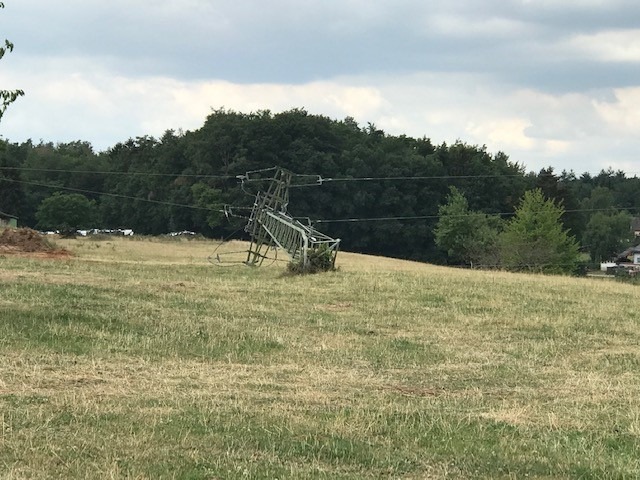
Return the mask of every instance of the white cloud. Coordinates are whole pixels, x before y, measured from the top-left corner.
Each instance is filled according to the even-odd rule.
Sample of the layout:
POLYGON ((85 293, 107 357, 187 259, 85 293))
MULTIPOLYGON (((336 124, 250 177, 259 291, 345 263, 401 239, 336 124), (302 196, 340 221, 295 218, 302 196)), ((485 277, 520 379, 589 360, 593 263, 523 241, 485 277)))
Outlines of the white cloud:
POLYGON ((526 36, 534 31, 533 25, 521 20, 513 19, 497 16, 490 16, 486 18, 466 17, 450 12, 428 16, 426 20, 426 27, 433 33, 437 33, 446 37, 471 38, 490 38, 495 39, 516 36, 526 36))
POLYGON ((580 141, 586 137, 599 136, 602 132, 602 124, 594 106, 594 93, 551 94, 529 89, 516 91, 513 97, 508 100, 521 111, 525 112, 530 122, 530 126, 526 128, 527 135, 533 138, 551 140, 580 141))
POLYGON ((514 160, 534 171, 553 164, 558 170, 567 169, 596 172, 609 166, 633 164, 640 146, 637 134, 640 129, 640 87, 614 90, 607 101, 601 92, 555 95, 530 89, 520 89, 494 83, 491 78, 472 75, 426 73, 417 75, 339 77, 329 80, 295 84, 240 84, 219 80, 187 81, 166 77, 131 78, 115 74, 79 60, 72 60, 73 68, 61 61, 51 63, 62 69, 45 71, 36 77, 28 75, 29 65, 22 74, 2 75, 0 81, 22 87, 28 93, 8 110, 2 124, 2 135, 12 141, 33 140, 57 141, 88 140, 100 151, 132 137, 146 135, 161 136, 166 129, 194 130, 200 127, 212 109, 223 107, 242 112, 269 110, 277 112, 299 107, 340 120, 350 115, 363 126, 370 122, 392 135, 428 136, 435 144, 460 140, 471 144, 486 145, 490 152, 504 151, 514 160))
POLYGON ((533 170, 548 166, 594 172, 611 165, 633 165, 640 147, 640 81, 636 76, 640 53, 640 30, 632 23, 640 8, 633 0, 579 0, 564 2, 548 0, 469 0, 464 2, 401 0, 328 0, 321 2, 234 0, 150 0, 128 1, 70 0, 64 4, 33 0, 11 0, 1 15, 7 22, 6 36, 16 42, 16 51, 1 61, 0 86, 25 89, 26 95, 7 111, 0 130, 3 136, 17 142, 28 138, 52 141, 89 140, 100 150, 140 134, 159 136, 167 129, 197 129, 213 108, 223 107, 243 112, 297 108, 339 119, 352 115, 362 126, 370 122, 392 135, 429 136, 434 143, 461 141, 487 146, 490 152, 503 151, 533 170))
POLYGON ((593 57, 606 62, 627 62, 636 63, 640 62, 640 29, 627 29, 625 30, 617 30, 603 31, 593 34, 588 34, 578 35, 569 40, 568 47, 585 57, 593 57))
POLYGON ((526 129, 531 125, 528 121, 522 118, 511 118, 505 117, 484 121, 480 123, 472 122, 467 126, 466 130, 476 139, 486 139, 486 143, 493 145, 501 145, 503 151, 520 150, 534 150, 536 143, 531 137, 526 135, 526 129))
POLYGON ((105 149, 131 137, 146 135, 160 136, 167 129, 198 129, 212 110, 221 107, 243 112, 263 110, 282 111, 294 108, 305 108, 312 113, 318 113, 341 119, 350 115, 363 122, 384 108, 384 100, 376 87, 343 85, 333 82, 314 82, 298 85, 274 84, 236 84, 224 81, 182 81, 166 77, 128 78, 85 65, 80 70, 65 74, 51 72, 35 77, 17 75, 15 79, 27 93, 7 113, 2 123, 4 137, 17 141, 26 139, 64 141, 79 139, 91 141, 97 149, 105 149))
POLYGON ((610 127, 609 131, 614 132, 624 132, 629 135, 637 135, 640 130, 640 87, 632 87, 634 88, 616 89, 614 92, 615 97, 613 101, 595 101, 595 107, 604 120, 610 127))
POLYGON ((425 135, 437 143, 461 140, 471 144, 486 145, 490 152, 504 151, 515 161, 534 171, 552 165, 558 170, 568 170, 597 172, 614 164, 635 159, 635 149, 640 148, 640 142, 633 127, 637 112, 633 105, 639 105, 636 90, 623 90, 616 92, 617 103, 600 103, 603 92, 555 95, 531 89, 520 89, 494 83, 491 78, 471 75, 443 75, 425 74, 390 78, 360 78, 350 80, 357 85, 370 81, 377 86, 384 100, 380 110, 369 119, 390 134, 406 134, 418 137, 425 135), (630 128, 626 130, 615 125, 614 120, 625 122, 630 128), (602 110, 612 109, 609 119, 603 117, 602 110))

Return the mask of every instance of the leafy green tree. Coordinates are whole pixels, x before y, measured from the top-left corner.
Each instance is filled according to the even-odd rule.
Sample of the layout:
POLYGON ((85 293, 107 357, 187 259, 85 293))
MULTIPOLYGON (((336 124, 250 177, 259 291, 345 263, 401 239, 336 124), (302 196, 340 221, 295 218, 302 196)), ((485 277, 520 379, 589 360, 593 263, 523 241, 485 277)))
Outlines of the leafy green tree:
POLYGON ((19 168, 26 154, 25 149, 5 141, 0 141, 0 211, 14 215, 20 216, 22 222, 23 209, 25 202, 24 186, 20 181, 20 172, 19 168))
POLYGON ((565 230, 561 220, 564 210, 563 205, 558 205, 551 199, 546 199, 541 189, 526 191, 514 217, 507 224, 504 231, 500 236, 501 252, 501 258, 503 266, 510 270, 526 270, 550 273, 570 273, 576 270, 579 259, 579 246, 574 237, 565 230))
POLYGON ((42 201, 36 213, 36 218, 38 221, 37 227, 43 229, 52 229, 64 231, 75 230, 79 228, 86 228, 94 226, 97 219, 97 209, 94 201, 91 201, 81 194, 76 193, 68 194, 57 192, 42 201))
MULTIPOLYGON (((1 119, 9 105, 13 103, 17 98, 24 95, 24 91, 17 89, 15 90, 0 90, 0 119, 1 119)), ((0 47, 0 59, 3 58, 6 53, 13 51, 14 44, 8 40, 5 39, 3 47, 0 47)), ((4 8, 4 3, 0 1, 0 8, 4 8)))
POLYGON ((608 187, 595 187, 591 192, 589 197, 584 199, 581 204, 581 208, 587 213, 603 212, 612 213, 615 211, 615 201, 614 194, 608 187))
POLYGON ((500 217, 489 216, 480 212, 470 211, 466 197, 455 187, 451 187, 446 204, 439 206, 439 219, 434 232, 436 245, 447 252, 449 259, 452 263, 473 263, 494 264, 499 229, 501 222, 500 217))
POLYGON ((265 183, 239 183, 235 175, 279 165, 296 173, 288 210, 293 216, 320 220, 323 232, 342 240, 345 249, 367 253, 434 262, 496 264, 504 252, 502 240, 496 241, 501 221, 491 214, 513 211, 525 192, 539 186, 548 198, 567 209, 560 222, 574 236, 593 244, 583 233, 596 210, 612 215, 623 209, 639 216, 640 179, 609 170, 594 177, 565 172, 557 176, 552 169, 529 173, 503 153, 491 155, 484 148, 459 142, 434 146, 429 139, 389 135, 372 124, 361 127, 352 119, 337 121, 298 109, 275 114, 268 111, 241 113, 222 109, 213 111, 201 128, 186 133, 167 131, 160 139, 144 136, 119 143, 105 152, 95 153, 88 142, 7 144, 0 151, 0 210, 19 216, 22 225, 36 226, 36 212, 51 189, 80 191, 100 206, 101 226, 134 228, 138 233, 159 234, 175 230, 193 230, 209 236, 225 238, 241 230, 242 217, 253 204, 255 194, 265 183), (455 185, 466 202, 450 204, 451 214, 438 225, 438 244, 435 243, 438 208, 448 202, 449 187, 455 185), (233 215, 220 214, 223 205, 232 206, 233 215), (364 176, 367 180, 350 181, 364 176))
POLYGON ((191 190, 195 204, 200 210, 203 222, 213 229, 220 226, 224 219, 224 215, 221 212, 222 204, 220 191, 210 187, 203 183, 199 182, 191 186, 191 190))
POLYGON ((596 212, 591 218, 587 226, 583 239, 583 244, 589 251, 592 260, 600 262, 611 259, 617 254, 621 252, 631 244, 633 236, 630 230, 631 216, 626 212, 609 213, 601 212, 596 212))

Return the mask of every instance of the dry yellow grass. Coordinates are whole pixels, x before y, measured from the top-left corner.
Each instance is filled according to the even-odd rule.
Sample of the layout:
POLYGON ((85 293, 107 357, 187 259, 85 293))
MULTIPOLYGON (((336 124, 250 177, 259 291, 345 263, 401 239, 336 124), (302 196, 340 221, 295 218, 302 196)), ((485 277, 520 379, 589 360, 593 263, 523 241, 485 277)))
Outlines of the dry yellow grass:
MULTIPOLYGON (((214 266, 208 260, 218 244, 201 240, 117 239, 98 241, 82 239, 57 242, 74 253, 71 259, 51 260, 4 257, 0 271, 0 478, 398 478, 632 478, 639 475, 640 420, 637 340, 640 336, 639 288, 600 280, 461 270, 340 252, 337 271, 313 276, 287 276, 282 261, 260 268, 214 266)), ((243 251, 247 245, 237 242, 222 246, 217 252, 243 251)))

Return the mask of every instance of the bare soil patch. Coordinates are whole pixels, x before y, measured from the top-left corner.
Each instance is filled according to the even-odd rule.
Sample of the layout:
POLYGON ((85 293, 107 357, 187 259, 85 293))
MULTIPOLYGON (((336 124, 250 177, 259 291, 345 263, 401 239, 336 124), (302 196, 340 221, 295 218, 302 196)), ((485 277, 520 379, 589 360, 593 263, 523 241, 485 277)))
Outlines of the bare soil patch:
POLYGON ((33 256, 40 258, 66 258, 72 255, 70 252, 57 246, 36 231, 28 228, 8 229, 0 230, 0 254, 24 255, 33 256))

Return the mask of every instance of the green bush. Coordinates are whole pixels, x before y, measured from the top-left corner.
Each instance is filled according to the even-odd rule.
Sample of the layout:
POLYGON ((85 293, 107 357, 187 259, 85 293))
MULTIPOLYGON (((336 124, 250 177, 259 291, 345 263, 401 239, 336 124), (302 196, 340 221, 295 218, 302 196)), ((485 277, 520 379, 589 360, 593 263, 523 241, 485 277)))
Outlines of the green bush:
POLYGON ((298 259, 300 260, 290 262, 287 269, 290 274, 310 274, 335 270, 334 259, 335 252, 325 245, 322 245, 315 249, 308 251, 308 262, 306 266, 302 258, 298 259))

